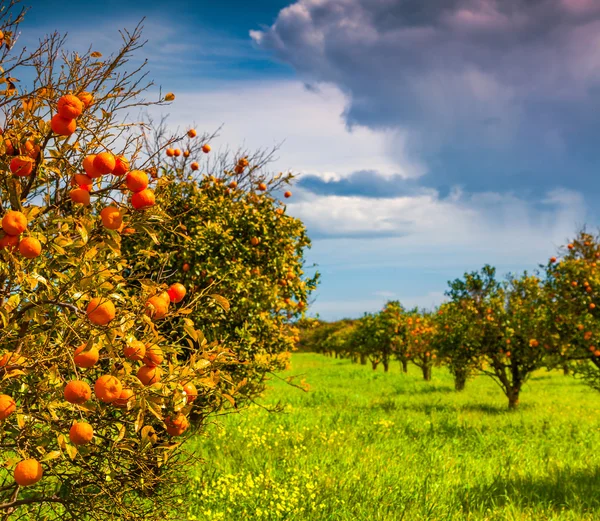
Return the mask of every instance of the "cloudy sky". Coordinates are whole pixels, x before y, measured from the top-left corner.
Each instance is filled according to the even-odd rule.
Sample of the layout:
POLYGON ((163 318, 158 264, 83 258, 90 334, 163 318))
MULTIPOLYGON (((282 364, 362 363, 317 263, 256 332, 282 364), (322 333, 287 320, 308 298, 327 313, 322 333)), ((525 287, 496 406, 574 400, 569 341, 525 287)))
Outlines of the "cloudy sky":
POLYGON ((192 7, 183 0, 134 2, 110 0, 101 2, 36 0, 23 28, 22 42, 34 41, 41 32, 68 31, 71 48, 92 46, 105 54, 114 48, 119 28, 134 26, 144 15, 150 73, 165 90, 177 93, 177 100, 169 109, 171 125, 187 126, 192 119, 198 129, 210 131, 225 124, 215 147, 267 148, 283 142, 272 170, 290 169, 298 174, 288 212, 305 220, 314 244, 307 258, 322 274, 322 282, 311 311, 331 320, 379 309, 388 298, 399 299, 407 305, 430 306, 440 302, 449 280, 489 262, 502 274, 532 269, 545 260, 582 225, 597 226, 600 185, 600 0, 316 0, 196 1, 192 7))

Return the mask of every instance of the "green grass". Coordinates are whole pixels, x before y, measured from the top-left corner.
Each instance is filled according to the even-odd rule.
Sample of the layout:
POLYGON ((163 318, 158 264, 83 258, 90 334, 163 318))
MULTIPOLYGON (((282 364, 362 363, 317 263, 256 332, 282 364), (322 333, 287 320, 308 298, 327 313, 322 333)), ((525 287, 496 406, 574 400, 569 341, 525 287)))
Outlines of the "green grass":
POLYGON ((509 413, 504 395, 489 378, 481 377, 469 382, 464 393, 455 393, 450 375, 442 369, 434 370, 433 382, 423 382, 416 367, 404 376, 396 364, 389 373, 314 354, 294 354, 290 374, 304 374, 312 389, 308 394, 276 380, 262 402, 271 405, 281 400, 286 413, 276 414, 254 407, 239 414, 220 417, 193 446, 206 463, 198 466, 192 484, 188 519, 197 520, 391 521, 450 520, 600 520, 600 395, 570 377, 558 373, 536 372, 522 392, 520 410, 509 413))

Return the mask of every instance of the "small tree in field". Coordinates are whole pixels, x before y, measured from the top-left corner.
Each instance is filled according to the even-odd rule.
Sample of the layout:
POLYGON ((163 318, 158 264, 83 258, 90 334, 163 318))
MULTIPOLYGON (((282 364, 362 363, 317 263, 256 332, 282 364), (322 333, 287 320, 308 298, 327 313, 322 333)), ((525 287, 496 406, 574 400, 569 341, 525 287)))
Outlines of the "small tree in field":
POLYGON ((404 310, 398 301, 389 301, 379 313, 376 317, 378 332, 377 337, 379 341, 379 348, 381 352, 385 372, 389 371, 389 363, 391 358, 394 357, 400 362, 405 373, 407 372, 407 362, 408 364, 406 333, 406 324, 403 316, 404 310))
POLYGON ((376 370, 381 360, 381 354, 379 348, 376 318, 374 314, 365 313, 363 317, 356 321, 353 331, 349 339, 350 345, 352 345, 353 349, 366 354, 367 358, 371 361, 372 369, 376 370))
MULTIPOLYGON (((63 39, 56 35, 45 38, 33 53, 11 54, 21 14, 11 18, 10 8, 2 13, 2 84, 6 87, 0 100, 4 123, 0 144, 0 432, 3 466, 0 472, 0 510, 6 519, 150 519, 178 518, 175 497, 189 457, 182 459, 181 442, 190 431, 188 416, 194 410, 204 418, 221 405, 223 387, 236 388, 226 368, 237 363, 233 354, 218 343, 199 342, 192 351, 187 340, 202 335, 185 320, 209 299, 204 291, 186 299, 185 289, 163 271, 143 270, 145 254, 140 251, 135 266, 122 252, 123 235, 133 230, 140 234, 153 234, 159 226, 172 234, 182 234, 155 203, 153 185, 141 188, 129 184, 130 176, 142 181, 148 164, 140 152, 142 127, 125 121, 125 113, 150 103, 140 97, 147 86, 139 69, 124 73, 123 66, 140 46, 140 29, 122 33, 123 45, 116 55, 105 60, 98 51, 82 55, 62 52, 63 39), (35 71, 30 88, 17 81, 24 68, 35 71)), ((157 104, 173 99, 159 95, 157 104)))
POLYGON ((435 350, 435 325, 433 315, 425 311, 420 314, 416 308, 406 314, 405 320, 407 333, 406 337, 407 347, 406 352, 412 363, 421 369, 424 380, 429 381, 431 380, 433 365, 437 357, 435 350))

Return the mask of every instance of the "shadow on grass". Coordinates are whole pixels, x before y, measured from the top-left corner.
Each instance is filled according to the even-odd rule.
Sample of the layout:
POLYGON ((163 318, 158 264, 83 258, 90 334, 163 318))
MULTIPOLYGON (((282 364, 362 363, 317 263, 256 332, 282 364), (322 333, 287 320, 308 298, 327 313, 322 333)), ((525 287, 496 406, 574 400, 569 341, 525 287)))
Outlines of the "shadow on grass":
POLYGON ((600 468, 590 468, 588 469, 565 469, 553 471, 551 475, 539 477, 525 476, 518 476, 511 478, 500 477, 488 486, 466 487, 457 491, 464 512, 493 510, 506 505, 516 505, 520 507, 533 507, 559 511, 564 509, 579 512, 600 512, 600 495, 597 491, 600 487, 600 468))
POLYGON ((394 393, 398 395, 408 395, 427 394, 442 393, 446 394, 454 391, 453 387, 445 385, 437 385, 429 383, 424 382, 420 385, 414 385, 409 387, 405 386, 398 385, 394 386, 394 393))

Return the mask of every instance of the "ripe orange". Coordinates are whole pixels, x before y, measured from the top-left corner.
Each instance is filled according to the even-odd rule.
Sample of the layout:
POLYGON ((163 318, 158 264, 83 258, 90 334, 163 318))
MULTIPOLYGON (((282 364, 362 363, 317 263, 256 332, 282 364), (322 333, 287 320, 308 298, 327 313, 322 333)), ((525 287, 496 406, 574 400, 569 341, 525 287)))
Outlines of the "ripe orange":
POLYGON ((189 422, 186 416, 179 412, 175 417, 169 417, 165 418, 165 422, 167 433, 171 436, 178 436, 182 434, 186 431, 189 426, 189 422))
POLYGON ((21 177, 25 177, 31 175, 35 162, 31 157, 25 156, 16 156, 11 160, 10 165, 10 169, 13 174, 21 177))
POLYGON ((64 389, 64 397, 67 402, 74 404, 81 404, 87 402, 91 397, 91 390, 89 386, 86 382, 79 380, 73 380, 66 385, 64 389))
POLYGON ((113 230, 117 230, 122 224, 123 217, 120 213, 118 207, 110 206, 103 209, 100 214, 103 225, 107 228, 113 230))
POLYGON ((104 375, 97 379, 95 383, 94 390, 96 397, 104 403, 110 403, 119 398, 122 391, 123 390, 121 382, 115 376, 109 375, 104 375))
POLYGON ((233 189, 237 188, 237 182, 235 181, 231 181, 228 186, 229 186, 229 188, 233 189))
POLYGON ((211 149, 210 145, 206 144, 205 143, 202 147, 202 151, 205 153, 209 153, 211 150, 211 149))
POLYGON ((90 191, 93 184, 93 180, 87 175, 83 174, 76 174, 73 178, 73 183, 78 186, 81 187, 88 186, 90 187, 88 191, 90 191))
POLYGON ((16 409, 16 403, 12 397, 8 395, 4 394, 0 394, 0 421, 4 420, 13 413, 16 409))
POLYGON ((99 325, 106 325, 115 318, 116 312, 114 305, 110 300, 102 297, 96 297, 91 300, 87 306, 86 311, 88 319, 94 324, 99 325))
POLYGON ((110 173, 115 169, 116 165, 116 158, 112 153, 108 152, 101 152, 94 157, 93 164, 94 169, 102 175, 110 173))
POLYGON ((134 396, 133 390, 129 389, 130 388, 126 388, 122 390, 122 391, 118 399, 112 402, 112 405, 119 408, 126 408, 128 404, 134 396))
POLYGON ((31 259, 38 257, 41 254, 42 246, 39 240, 33 237, 26 237, 19 242, 19 250, 22 256, 26 258, 31 259))
POLYGON ((568 244, 567 246, 569 250, 572 250, 574 248, 573 244, 568 244))
POLYGON ((291 191, 287 191, 284 193, 284 197, 287 198, 291 197, 292 195, 291 191))
POLYGON ((113 175, 120 176, 127 174, 129 171, 130 164, 127 158, 122 155, 118 155, 115 159, 115 166, 112 172, 113 175))
POLYGON ((134 192, 139 192, 146 189, 149 183, 148 175, 143 171, 138 170, 134 170, 129 172, 126 177, 126 184, 129 189, 134 192))
POLYGON ((551 263, 555 263, 557 259, 555 258, 557 257, 551 257, 550 260, 551 263))
POLYGON ((282 208, 277 208, 275 211, 275 212, 277 215, 281 215, 285 212, 284 211, 282 208))
POLYGON ((234 172, 237 174, 242 174, 244 171, 244 166, 237 164, 234 168, 234 172))
POLYGON ((94 98, 92 94, 86 91, 85 91, 83 92, 82 92, 77 96, 82 103, 82 105, 85 107, 83 108, 87 108, 93 103, 94 99, 94 98))
MULTIPOLYGON (((81 204, 85 206, 90 205, 91 200, 89 191, 85 188, 81 188, 74 189, 69 192, 69 196, 72 201, 77 204, 81 204)), ((85 185, 83 186, 89 186, 91 189, 91 185, 85 185)))
POLYGON ((125 227, 122 232, 121 231, 122 235, 131 235, 135 233, 135 229, 131 227, 125 227))
POLYGON ((267 188, 266 184, 261 182, 260 184, 259 182, 258 189, 262 191, 268 190, 267 189, 267 188))
POLYGON ((152 318, 152 319, 157 320, 164 318, 168 312, 169 302, 157 295, 149 298, 146 303, 146 314, 152 318))
POLYGON ((82 114, 83 110, 83 104, 79 98, 73 95, 63 95, 59 100, 57 105, 58 113, 62 118, 69 119, 74 119, 78 117, 82 114))
POLYGON ((163 362, 164 358, 163 352, 159 346, 154 344, 147 344, 146 347, 145 355, 142 360, 145 365, 149 367, 157 367, 163 362))
POLYGON ((179 283, 174 283, 176 284, 171 285, 167 293, 168 293, 170 301, 174 303, 179 303, 185 297, 186 293, 186 289, 183 285, 179 283))
POLYGON ((139 361, 143 359, 146 353, 146 347, 144 343, 138 340, 132 340, 124 349, 124 353, 125 357, 132 361, 139 361))
POLYGON ((174 149, 170 148, 169 147, 166 151, 166 155, 169 157, 173 157, 174 155, 174 149))
POLYGON ((590 303, 589 308, 591 310, 595 309, 596 305, 594 303, 590 303))
POLYGON ((252 237, 250 240, 250 242, 252 246, 256 246, 260 243, 260 239, 256 237, 252 237))
POLYGON ((8 210, 2 219, 1 223, 3 231, 7 234, 16 236, 19 235, 25 231, 27 227, 27 219, 24 214, 18 211, 8 210))
POLYGON ((81 368, 89 368, 93 366, 98 362, 99 358, 99 350, 92 346, 86 350, 87 345, 88 344, 84 343, 75 350, 74 357, 74 361, 77 366, 81 368))
POLYGON ((191 403, 192 402, 197 398, 198 394, 197 390, 194 384, 190 382, 187 382, 183 387, 184 392, 186 393, 187 399, 187 403, 191 403))
POLYGON ((187 150, 183 152, 183 156, 186 158, 188 158, 190 154, 189 150, 187 150))
POLYGON ((0 250, 5 248, 10 251, 14 251, 18 248, 19 242, 19 236, 14 236, 6 234, 0 239, 0 250))
POLYGON ((199 164, 196 162, 192 162, 190 166, 193 171, 197 171, 199 168, 199 164))
POLYGON ((97 178, 102 176, 102 174, 94 165, 95 158, 97 157, 94 153, 85 157, 83 161, 83 167, 87 175, 92 179, 97 178))
POLYGON ((146 188, 146 189, 140 191, 133 194, 131 198, 131 203, 135 210, 140 210, 145 209, 154 206, 155 202, 155 197, 154 192, 150 189, 146 188))
POLYGON ((182 269, 184 272, 188 272, 190 269, 190 265, 188 263, 184 263, 182 267, 182 269))
POLYGON ((189 129, 187 133, 188 137, 193 138, 197 136, 197 133, 195 129, 189 129))
POLYGON ((90 424, 83 422, 74 422, 70 429, 69 434, 70 441, 75 445, 85 445, 91 442, 94 432, 92 427, 90 424))
POLYGON ((40 146, 30 139, 28 139, 21 148, 24 154, 25 155, 32 159, 36 159, 38 157, 41 150, 40 146))
POLYGON ((51 118, 51 128, 54 133, 60 135, 65 136, 69 136, 74 133, 77 127, 75 119, 66 119, 57 114, 51 118))
POLYGON ((141 366, 137 373, 137 377, 145 386, 151 385, 160 381, 162 375, 162 371, 159 367, 155 367, 141 366))
POLYGON ((173 155, 176 157, 179 157, 181 155, 181 151, 180 149, 176 149, 173 151, 173 155))
POLYGON ((14 469, 14 478, 17 484, 23 487, 32 485, 41 480, 43 473, 42 465, 36 459, 27 459, 19 462, 14 469))

